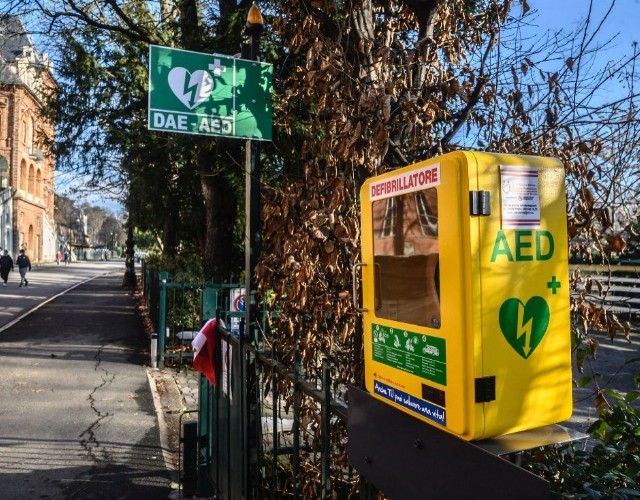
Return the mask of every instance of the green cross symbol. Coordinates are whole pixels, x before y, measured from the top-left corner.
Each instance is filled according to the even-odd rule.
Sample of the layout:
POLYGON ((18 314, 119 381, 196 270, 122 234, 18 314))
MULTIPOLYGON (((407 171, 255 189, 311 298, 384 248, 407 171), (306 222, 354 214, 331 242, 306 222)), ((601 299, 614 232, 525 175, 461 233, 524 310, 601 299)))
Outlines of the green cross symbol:
POLYGON ((552 289, 552 294, 556 294, 557 290, 557 289, 561 287, 561 282, 557 280, 555 275, 553 275, 551 281, 547 283, 547 287, 551 289, 552 289))

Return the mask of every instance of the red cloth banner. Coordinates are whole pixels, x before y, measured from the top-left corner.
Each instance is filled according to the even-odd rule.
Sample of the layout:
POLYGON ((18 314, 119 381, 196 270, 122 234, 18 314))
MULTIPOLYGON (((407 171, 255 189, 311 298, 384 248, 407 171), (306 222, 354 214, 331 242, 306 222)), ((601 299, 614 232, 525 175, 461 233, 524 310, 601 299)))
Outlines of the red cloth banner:
MULTIPOLYGON (((198 371, 203 374, 212 385, 216 384, 215 365, 215 353, 217 320, 214 318, 206 322, 192 342, 192 345, 195 351, 193 362, 193 367, 198 371)), ((220 325, 224 327, 222 320, 220 325)))

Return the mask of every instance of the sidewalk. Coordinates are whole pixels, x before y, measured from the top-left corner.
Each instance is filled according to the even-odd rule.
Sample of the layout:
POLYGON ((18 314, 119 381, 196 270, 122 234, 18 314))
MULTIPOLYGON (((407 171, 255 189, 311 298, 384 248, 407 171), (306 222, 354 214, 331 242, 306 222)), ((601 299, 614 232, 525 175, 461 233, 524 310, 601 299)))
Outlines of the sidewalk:
POLYGON ((159 423, 161 444, 165 454, 165 462, 168 468, 172 473, 173 488, 177 489, 178 485, 181 465, 180 448, 180 438, 182 434, 181 425, 185 422, 197 420, 197 413, 189 413, 198 409, 198 386, 199 374, 190 367, 186 366, 179 370, 172 368, 156 369, 147 367, 147 372, 159 423))

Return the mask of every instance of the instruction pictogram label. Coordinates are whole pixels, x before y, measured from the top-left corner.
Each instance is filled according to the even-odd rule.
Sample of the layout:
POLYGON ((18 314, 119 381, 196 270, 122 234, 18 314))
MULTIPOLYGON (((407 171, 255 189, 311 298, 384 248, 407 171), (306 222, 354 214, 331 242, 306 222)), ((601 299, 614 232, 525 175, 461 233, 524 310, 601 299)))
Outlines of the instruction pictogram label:
POLYGON ((387 365, 437 383, 445 385, 447 381, 446 370, 446 341, 440 338, 385 326, 377 324, 373 324, 372 338, 373 344, 372 348, 374 360, 387 365))

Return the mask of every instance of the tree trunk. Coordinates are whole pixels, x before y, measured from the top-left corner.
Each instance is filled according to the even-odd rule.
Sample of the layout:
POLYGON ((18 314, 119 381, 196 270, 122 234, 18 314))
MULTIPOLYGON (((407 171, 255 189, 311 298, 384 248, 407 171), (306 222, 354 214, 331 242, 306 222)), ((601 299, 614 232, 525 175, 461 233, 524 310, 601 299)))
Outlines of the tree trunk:
POLYGON ((206 209, 206 233, 204 253, 204 265, 206 278, 216 282, 222 282, 230 280, 230 274, 233 268, 232 263, 234 259, 233 250, 233 239, 234 227, 237 216, 237 201, 232 188, 224 176, 205 175, 201 175, 202 188, 206 209))
POLYGON ((176 198, 175 194, 169 192, 165 210, 163 229, 163 254, 169 256, 176 256, 178 245, 178 236, 177 232, 176 221, 179 220, 179 202, 176 198))

